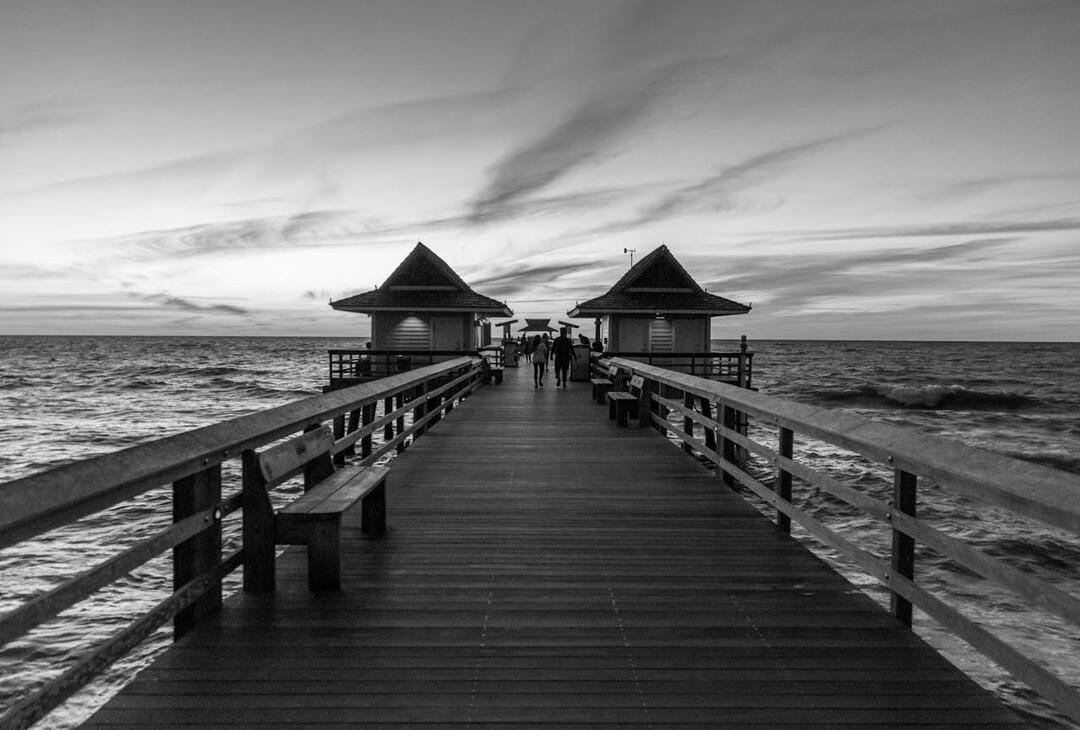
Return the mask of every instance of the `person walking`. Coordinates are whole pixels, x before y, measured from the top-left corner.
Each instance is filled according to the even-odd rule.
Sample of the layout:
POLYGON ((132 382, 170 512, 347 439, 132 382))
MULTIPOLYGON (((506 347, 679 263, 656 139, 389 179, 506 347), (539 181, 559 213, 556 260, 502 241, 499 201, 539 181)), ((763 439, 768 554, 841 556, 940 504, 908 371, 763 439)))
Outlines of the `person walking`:
POLYGON ((532 353, 532 361, 534 372, 534 389, 543 388, 543 382, 549 351, 547 341, 541 339, 540 335, 536 335, 533 340, 532 353))
POLYGON ((561 385, 564 390, 567 386, 568 374, 573 357, 573 344, 567 335, 567 327, 561 327, 559 331, 559 337, 555 338, 552 344, 552 355, 554 362, 554 368, 556 375, 556 386, 561 385))

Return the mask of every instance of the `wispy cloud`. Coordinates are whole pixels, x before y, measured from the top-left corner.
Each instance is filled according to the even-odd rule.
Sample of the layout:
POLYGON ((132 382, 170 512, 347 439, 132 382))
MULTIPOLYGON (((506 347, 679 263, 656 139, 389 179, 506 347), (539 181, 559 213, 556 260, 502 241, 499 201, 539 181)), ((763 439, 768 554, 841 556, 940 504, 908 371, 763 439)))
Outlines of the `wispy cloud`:
POLYGON ((234 305, 217 303, 207 304, 202 304, 190 299, 163 293, 159 294, 139 294, 131 293, 130 296, 141 301, 156 304, 162 307, 166 308, 192 312, 217 313, 233 315, 248 315, 250 310, 234 305))
POLYGON ((648 203, 634 217, 606 223, 588 230, 586 234, 603 234, 616 233, 663 221, 686 213, 722 213, 735 211, 750 204, 744 202, 750 190, 787 171, 794 163, 835 146, 873 133, 882 127, 875 127, 847 132, 782 147, 752 156, 742 161, 721 169, 713 175, 677 186, 674 190, 648 203))
POLYGON ((482 223, 510 218, 520 200, 547 187, 580 166, 608 153, 613 142, 651 108, 666 87, 683 67, 682 63, 668 65, 644 74, 627 78, 584 102, 552 129, 504 157, 493 169, 488 183, 471 204, 468 216, 469 222, 482 223))
POLYGON ((79 110, 79 106, 70 100, 48 99, 19 106, 0 116, 0 146, 4 145, 8 139, 17 135, 29 134, 73 124, 83 118, 83 113, 79 110))
POLYGON ((393 230, 379 222, 350 211, 323 210, 306 212, 297 215, 254 218, 212 223, 158 231, 146 231, 105 241, 82 242, 99 249, 104 243, 120 256, 138 259, 180 258, 225 252, 286 248, 373 244, 372 238, 393 230))
POLYGON ((551 288, 559 288, 565 278, 572 276, 575 280, 595 278, 613 268, 612 264, 599 264, 576 260, 558 264, 536 264, 532 265, 519 263, 491 268, 486 276, 469 280, 469 284, 480 293, 497 298, 518 296, 523 291, 544 286, 551 288))
POLYGON ((1015 234, 1080 230, 1080 218, 1061 218, 1049 220, 1021 220, 949 222, 928 224, 849 228, 796 232, 795 238, 810 241, 875 239, 890 238, 911 238, 969 236, 991 236, 1015 234))

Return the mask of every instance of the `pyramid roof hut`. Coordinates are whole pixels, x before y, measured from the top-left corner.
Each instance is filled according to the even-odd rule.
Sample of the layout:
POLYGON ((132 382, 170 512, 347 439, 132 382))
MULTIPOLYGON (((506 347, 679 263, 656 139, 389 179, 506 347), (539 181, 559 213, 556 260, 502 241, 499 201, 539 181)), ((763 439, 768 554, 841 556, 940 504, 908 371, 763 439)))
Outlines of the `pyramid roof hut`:
POLYGON ((600 339, 602 330, 607 332, 607 351, 622 353, 702 353, 710 350, 712 317, 749 313, 750 306, 706 292, 685 269, 665 245, 661 245, 632 266, 606 293, 578 304, 567 313, 571 318, 594 318, 597 326, 596 338, 600 339))
POLYGON ((558 331, 550 325, 550 318, 525 318, 526 326, 519 328, 518 332, 553 332, 558 331))
POLYGON ((509 316, 513 314, 506 304, 478 293, 468 286, 451 267, 422 242, 418 244, 378 288, 329 303, 334 310, 367 314, 371 315, 371 346, 377 351, 413 352, 424 351, 445 353, 474 351, 488 344, 491 324, 486 321, 489 316, 509 316))

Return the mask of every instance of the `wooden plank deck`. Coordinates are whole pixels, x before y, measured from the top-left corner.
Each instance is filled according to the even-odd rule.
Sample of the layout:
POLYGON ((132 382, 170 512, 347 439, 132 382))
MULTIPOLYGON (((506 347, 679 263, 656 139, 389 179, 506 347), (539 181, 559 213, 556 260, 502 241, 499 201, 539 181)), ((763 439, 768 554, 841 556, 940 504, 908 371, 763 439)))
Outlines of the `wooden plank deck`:
POLYGON ((568 390, 532 389, 531 368, 506 369, 504 385, 484 388, 393 462, 388 484, 388 538, 362 541, 357 513, 346 523, 343 589, 339 594, 308 594, 302 548, 279 558, 279 592, 269 596, 237 595, 228 600, 222 613, 175 644, 91 719, 89 726, 453 725, 532 726, 783 726, 1020 725, 1019 719, 797 543, 777 533, 774 526, 698 464, 651 431, 615 428, 604 408, 590 403, 588 383, 571 383, 568 390))

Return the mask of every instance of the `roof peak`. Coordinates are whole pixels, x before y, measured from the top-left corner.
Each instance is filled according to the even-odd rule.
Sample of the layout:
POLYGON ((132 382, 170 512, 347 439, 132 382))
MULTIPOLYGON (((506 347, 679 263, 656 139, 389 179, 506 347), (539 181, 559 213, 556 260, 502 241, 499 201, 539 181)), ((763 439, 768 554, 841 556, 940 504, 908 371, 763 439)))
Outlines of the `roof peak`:
POLYGON ((609 293, 621 292, 637 284, 648 288, 687 288, 695 292, 703 292, 703 290, 670 251, 665 244, 661 245, 644 256, 621 277, 609 291, 609 293))
POLYGON ((418 241, 415 247, 384 281, 381 288, 388 288, 398 286, 406 287, 429 286, 451 286, 461 291, 472 292, 472 290, 448 264, 423 243, 418 241))

